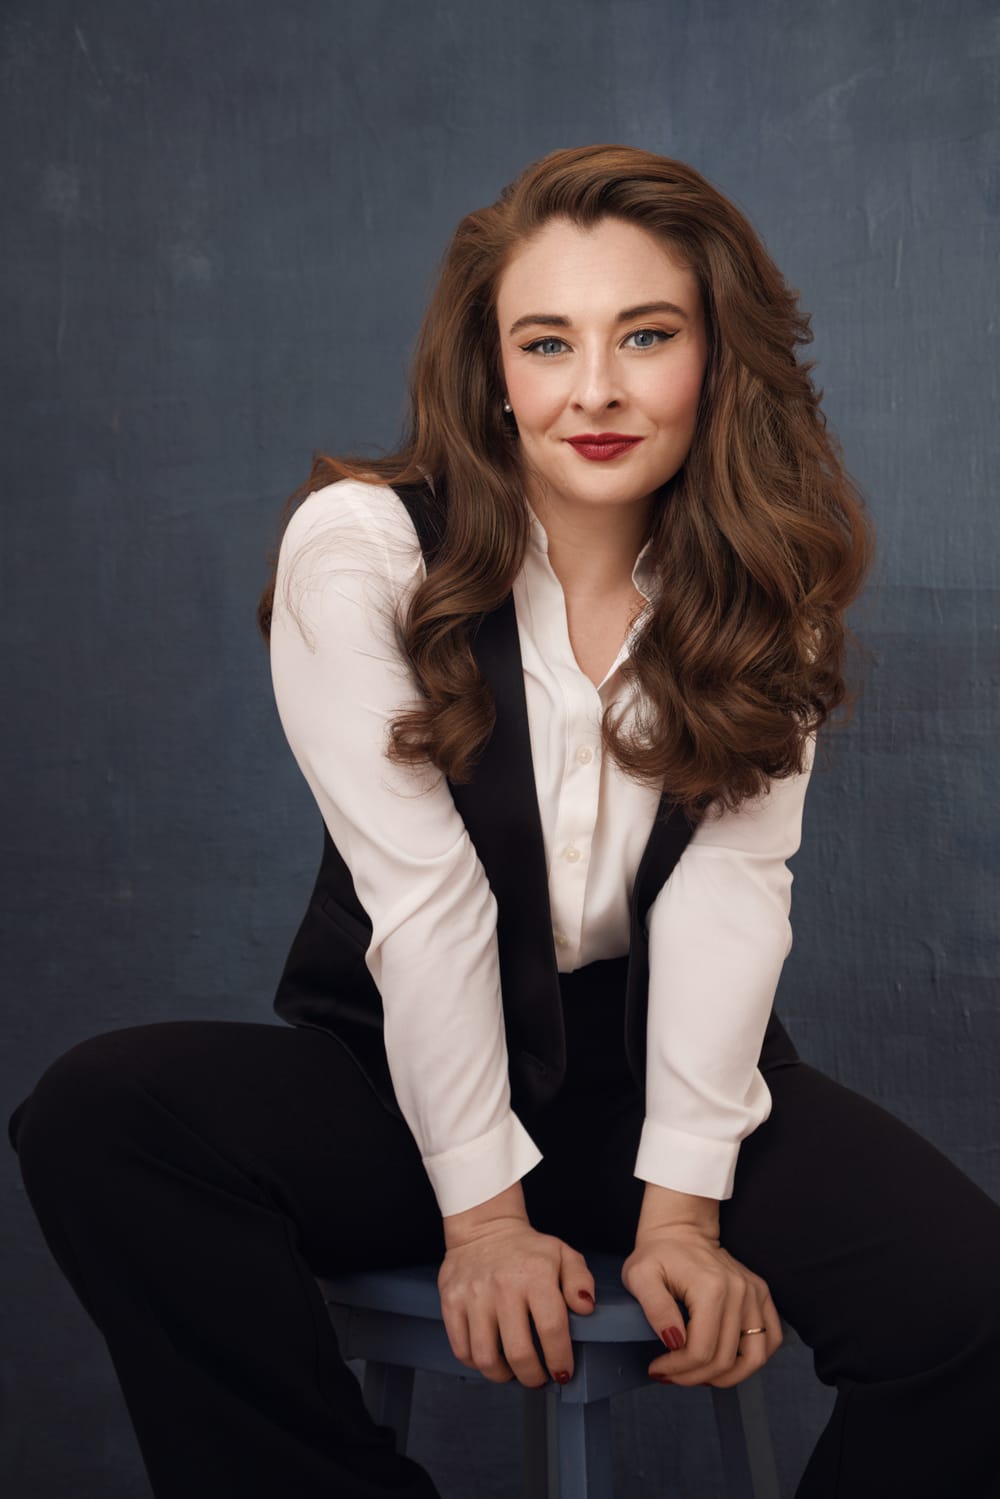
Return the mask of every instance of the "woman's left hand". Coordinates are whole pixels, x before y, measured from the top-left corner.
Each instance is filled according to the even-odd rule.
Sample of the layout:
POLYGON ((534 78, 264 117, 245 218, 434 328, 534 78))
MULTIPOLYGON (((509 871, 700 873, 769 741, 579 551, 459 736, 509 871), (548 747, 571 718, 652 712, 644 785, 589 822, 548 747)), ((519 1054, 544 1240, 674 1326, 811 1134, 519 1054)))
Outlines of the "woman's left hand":
POLYGON ((683 1342, 676 1351, 666 1351, 649 1365, 649 1374, 683 1386, 706 1384, 725 1389, 749 1378, 780 1347, 783 1340, 779 1315, 765 1281, 730 1255, 710 1232, 687 1223, 641 1230, 621 1272, 622 1284, 640 1303, 653 1331, 667 1343, 670 1329, 679 1329, 683 1342), (690 1316, 686 1328, 675 1298, 682 1300, 690 1316), (741 1337, 743 1329, 764 1327, 765 1332, 741 1337))

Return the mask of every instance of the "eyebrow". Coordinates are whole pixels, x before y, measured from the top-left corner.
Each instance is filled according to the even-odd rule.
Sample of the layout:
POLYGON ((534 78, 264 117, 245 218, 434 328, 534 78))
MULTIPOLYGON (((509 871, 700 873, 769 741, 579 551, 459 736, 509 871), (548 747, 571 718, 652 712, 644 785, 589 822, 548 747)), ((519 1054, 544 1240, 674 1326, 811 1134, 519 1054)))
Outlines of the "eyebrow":
MULTIPOLYGON (((669 301, 656 301, 636 305, 622 310, 617 315, 616 322, 620 324, 639 317, 661 312, 672 314, 688 321, 688 315, 683 308, 669 301)), ((538 325, 568 328, 573 327, 571 319, 561 315, 551 314, 528 314, 516 320, 509 329, 509 337, 527 326, 538 325)))

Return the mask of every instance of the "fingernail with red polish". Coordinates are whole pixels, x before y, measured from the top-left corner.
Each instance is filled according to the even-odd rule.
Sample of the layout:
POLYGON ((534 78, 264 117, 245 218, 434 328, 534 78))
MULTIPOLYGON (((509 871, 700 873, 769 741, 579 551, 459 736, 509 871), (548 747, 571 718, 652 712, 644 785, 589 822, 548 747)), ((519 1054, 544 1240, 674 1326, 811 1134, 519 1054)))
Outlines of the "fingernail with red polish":
POLYGON ((584 1299, 594 1304, 594 1296, 588 1291, 582 1289, 578 1291, 578 1295, 584 1299))
POLYGON ((657 1374, 655 1377, 658 1381, 664 1384, 672 1384, 673 1380, 668 1376, 661 1374, 657 1374))
POLYGON ((676 1351, 684 1346, 684 1337, 682 1331, 676 1327, 670 1327, 661 1331, 660 1337, 669 1347, 672 1351, 676 1351))
POLYGON ((569 1382, 570 1376, 567 1371, 559 1371, 554 1373, 553 1377, 561 1386, 569 1382))

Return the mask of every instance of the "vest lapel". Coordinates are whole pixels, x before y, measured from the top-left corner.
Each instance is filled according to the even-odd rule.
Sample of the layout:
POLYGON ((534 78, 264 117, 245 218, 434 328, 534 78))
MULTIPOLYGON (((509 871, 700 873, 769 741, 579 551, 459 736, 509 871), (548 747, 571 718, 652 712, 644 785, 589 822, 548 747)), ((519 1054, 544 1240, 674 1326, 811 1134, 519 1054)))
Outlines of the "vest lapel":
POLYGON ((450 783, 452 794, 483 864, 498 906, 498 943, 506 1029, 514 1079, 518 1077, 529 1107, 539 1108, 556 1093, 566 1069, 565 1036, 549 903, 547 864, 533 768, 521 656, 513 597, 511 593, 500 607, 483 617, 473 643, 474 658, 495 693, 496 725, 467 785, 450 783))
POLYGON ((669 877, 692 835, 693 828, 683 811, 664 794, 660 800, 655 820, 641 859, 633 889, 630 908, 630 944, 626 991, 625 1030, 625 1052, 633 1075, 644 1094, 646 1063, 649 967, 647 925, 650 908, 669 877))
MULTIPOLYGON (((497 937, 513 1107, 519 1112, 533 1113, 555 1095, 565 1071, 565 1038, 549 903, 547 866, 535 781, 514 599, 511 592, 499 608, 481 616, 471 644, 476 663, 493 690, 496 710, 495 727, 466 784, 448 783, 497 902, 497 937)), ((420 486, 393 486, 407 507, 427 563, 433 556, 443 531, 443 497, 420 486)))

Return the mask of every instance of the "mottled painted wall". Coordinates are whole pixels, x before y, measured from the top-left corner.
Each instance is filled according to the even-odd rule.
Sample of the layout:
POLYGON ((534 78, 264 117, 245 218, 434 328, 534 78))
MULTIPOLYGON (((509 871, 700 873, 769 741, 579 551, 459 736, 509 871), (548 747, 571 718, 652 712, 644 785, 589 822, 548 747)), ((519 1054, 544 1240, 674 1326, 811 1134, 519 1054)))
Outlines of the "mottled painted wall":
MULTIPOLYGON (((404 367, 438 255, 456 219, 547 149, 599 140, 641 145, 689 160, 748 211, 812 315, 826 409, 878 522, 879 570, 854 620, 871 654, 859 714, 813 779, 795 875, 795 944, 778 991, 781 1011, 807 1059, 914 1123, 992 1194, 1000 1197, 1000 1020, 997 975, 997 460, 998 6, 832 0, 544 0, 540 3, 195 3, 191 0, 8 0, 0 10, 4 163, 4 583, 8 724, 3 740, 6 972, 2 1062, 5 1115, 55 1054, 96 1030, 177 1016, 268 1020, 271 994, 320 856, 319 818, 280 733, 253 611, 282 499, 306 476, 312 451, 387 448, 399 431, 404 367)), ((9 1153, 1 1157, 5 1262, 2 1472, 16 1499, 96 1499, 149 1493, 106 1353, 43 1246, 9 1153)), ((519 1435, 510 1388, 420 1380, 413 1438, 448 1496, 517 1494, 508 1456, 519 1435)), ((660 1494, 673 1477, 690 1499, 720 1492, 706 1398, 652 1390, 616 1404, 616 1457, 623 1494, 660 1494)), ((801 1345, 786 1347, 766 1370, 788 1493, 831 1404, 801 1345)))

